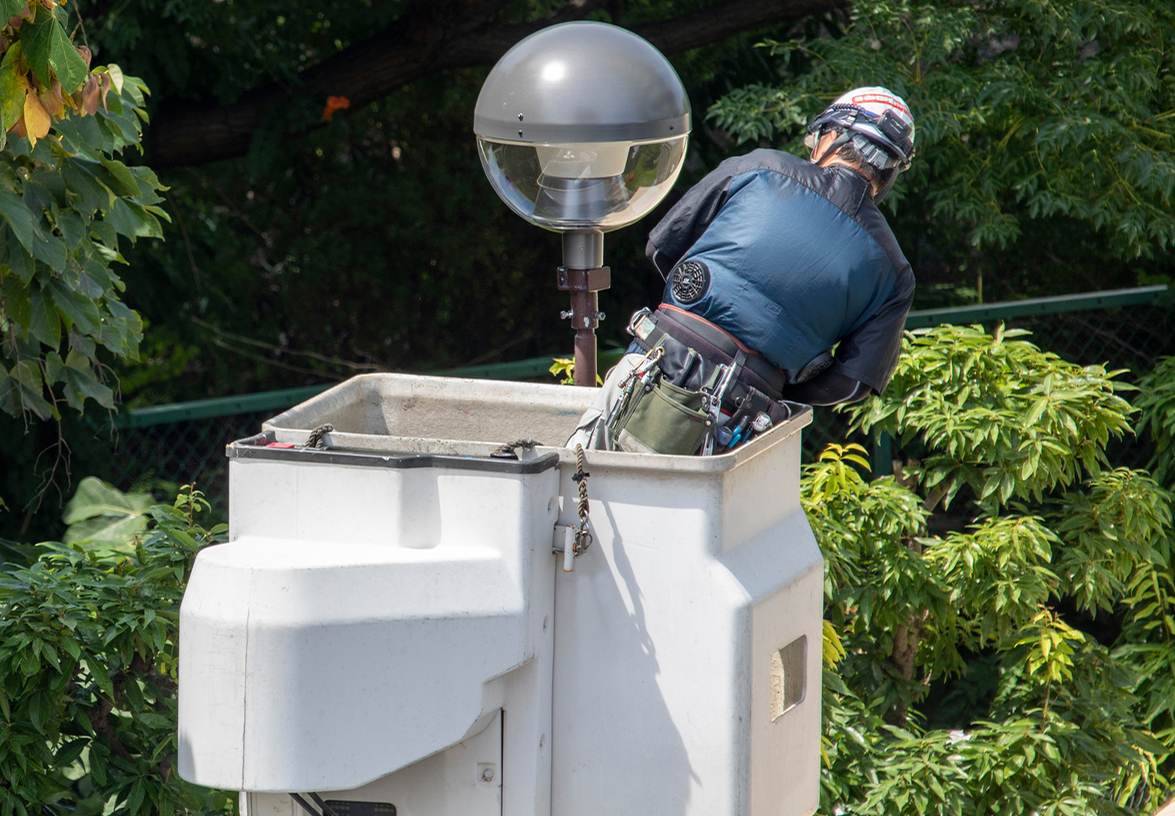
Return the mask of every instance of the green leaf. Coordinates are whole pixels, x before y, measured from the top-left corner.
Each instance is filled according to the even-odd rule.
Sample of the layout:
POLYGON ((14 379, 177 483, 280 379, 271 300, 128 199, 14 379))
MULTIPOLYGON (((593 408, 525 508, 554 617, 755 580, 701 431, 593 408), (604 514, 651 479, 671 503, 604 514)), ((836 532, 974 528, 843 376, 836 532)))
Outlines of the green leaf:
POLYGON ((32 360, 20 360, 8 373, 8 380, 0 383, 0 398, 7 392, 11 394, 11 400, 17 407, 17 411, 30 411, 43 420, 57 416, 57 411, 43 398, 44 388, 41 371, 32 360))
POLYGON ((37 653, 31 650, 25 653, 21 661, 21 670, 26 677, 32 677, 40 670, 40 664, 37 653))
POLYGON ((89 743, 89 740, 83 738, 70 741, 61 746, 54 756, 54 764, 59 767, 71 765, 79 758, 89 743))
POLYGON ((34 728, 38 732, 42 730, 43 724, 41 706, 43 694, 38 693, 34 693, 29 700, 27 709, 29 716, 34 728))
POLYGON ((21 197, 9 190, 0 189, 0 213, 4 216, 20 244, 30 254, 34 254, 34 246, 48 242, 48 236, 41 230, 38 218, 30 211, 21 197))
MULTIPOLYGON (((61 326, 59 317, 50 299, 46 297, 43 292, 30 287, 28 291, 28 302, 29 314, 28 327, 31 335, 53 349, 57 349, 61 342, 61 326)), ((50 382, 55 378, 50 377, 50 382)))
POLYGON ((59 208, 65 205, 66 188, 60 174, 55 169, 39 168, 34 170, 25 178, 23 186, 23 197, 30 210, 35 213, 46 211, 53 212, 55 208, 59 208))
POLYGON ((60 279, 54 278, 49 285, 49 291, 54 303, 72 327, 85 334, 92 334, 98 330, 101 317, 97 305, 82 293, 70 288, 60 279))
POLYGON ((62 646, 72 659, 77 660, 80 658, 81 651, 78 642, 71 637, 66 637, 61 640, 62 646))
MULTIPOLYGON (((116 196, 101 179, 102 167, 100 162, 78 156, 63 158, 61 165, 62 176, 69 190, 74 205, 85 217, 91 217, 95 212, 108 210, 116 196)), ((92 224, 90 229, 95 229, 96 225, 92 224)))
POLYGON ((84 520, 106 516, 113 517, 135 516, 144 514, 153 504, 153 498, 147 493, 125 493, 93 476, 82 479, 75 494, 65 506, 62 519, 68 526, 84 520))
POLYGON ((101 554, 111 554, 121 550, 126 551, 133 536, 140 535, 147 527, 147 518, 140 516, 126 516, 116 520, 114 516, 104 516, 99 519, 91 519, 72 524, 61 539, 67 543, 95 543, 94 550, 101 554))
POLYGON ((22 0, 0 0, 0 19, 6 21, 11 17, 18 15, 25 7, 27 3, 22 0))
MULTIPOLYGON (((110 223, 103 221, 94 221, 90 223, 91 234, 111 250, 117 252, 118 246, 118 235, 116 230, 110 223)), ((122 260, 120 255, 117 260, 122 260)))
POLYGON ((94 378, 92 368, 88 360, 75 350, 69 353, 63 372, 65 381, 65 394, 68 404, 79 412, 83 410, 86 397, 93 399, 103 407, 109 409, 114 408, 114 396, 111 389, 94 378))
POLYGON ((114 690, 109 673, 100 660, 93 657, 87 657, 85 662, 91 675, 97 683, 102 692, 110 699, 114 700, 114 690))
POLYGON ((145 790, 142 778, 135 780, 131 788, 131 791, 126 803, 126 812, 130 814, 136 814, 139 810, 144 798, 145 790))
POLYGON ((4 300, 6 317, 23 330, 27 330, 31 321, 29 298, 29 286, 14 274, 8 274, 0 268, 0 297, 4 300))
POLYGON ((62 272, 65 268, 68 256, 64 242, 58 237, 48 233, 43 233, 44 240, 33 243, 31 251, 34 257, 47 265, 56 272, 62 272))
MULTIPOLYGON (((142 194, 153 191, 171 189, 161 183, 156 173, 146 166, 140 165, 127 168, 134 177, 137 181, 140 190, 142 194)), ((156 196, 154 197, 158 200, 163 200, 156 196)))
POLYGON ((145 212, 143 207, 126 201, 120 198, 115 200, 110 209, 108 220, 118 233, 133 238, 144 237, 163 238, 162 228, 155 216, 145 212))
MULTIPOLYGON (((9 129, 23 116, 23 107, 28 83, 19 71, 21 48, 20 42, 11 45, 5 53, 3 61, 0 65, 0 121, 5 132, 9 129)), ((0 19, 5 21, 12 15, 0 12, 0 19)))
POLYGON ((90 289, 106 291, 113 288, 121 291, 125 288, 109 268, 93 258, 83 261, 80 273, 80 285, 90 289))
POLYGON ((69 251, 75 251, 86 237, 88 232, 86 225, 79 214, 71 209, 57 214, 56 225, 69 251))
POLYGON ((43 643, 41 647, 41 653, 44 658, 57 672, 61 672, 60 658, 56 650, 49 643, 43 643))
POLYGON ((91 771, 95 782, 100 786, 105 786, 107 783, 107 749, 102 745, 96 743, 91 745, 91 750, 89 755, 91 771))
POLYGON ((81 87, 89 73, 86 63, 73 45, 61 24, 50 10, 38 5, 33 22, 21 26, 20 37, 27 63, 43 82, 47 83, 51 72, 56 75, 64 93, 73 93, 81 87))
POLYGON ((36 271, 36 266, 33 258, 11 234, 11 231, 4 222, 0 221, 0 250, 0 270, 6 262, 9 269, 18 277, 26 283, 32 280, 36 271))
POLYGON ((133 173, 121 162, 102 156, 100 160, 102 166, 107 172, 108 185, 118 196, 131 197, 139 195, 140 189, 133 173))

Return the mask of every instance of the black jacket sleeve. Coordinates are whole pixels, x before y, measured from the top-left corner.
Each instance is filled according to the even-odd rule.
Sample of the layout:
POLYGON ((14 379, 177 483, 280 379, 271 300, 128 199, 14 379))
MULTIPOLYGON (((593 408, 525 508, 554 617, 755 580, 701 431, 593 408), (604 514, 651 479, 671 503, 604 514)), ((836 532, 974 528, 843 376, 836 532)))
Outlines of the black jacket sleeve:
POLYGON ((871 389, 857 380, 842 376, 831 370, 828 370, 803 383, 784 386, 782 393, 783 399, 813 405, 825 406, 859 401, 871 393, 871 389))
POLYGON ((882 393, 897 366, 906 317, 913 300, 915 280, 910 266, 907 262, 899 269, 893 292, 877 312, 856 330, 841 340, 836 351, 834 364, 830 371, 861 382, 868 386, 876 393, 882 393))

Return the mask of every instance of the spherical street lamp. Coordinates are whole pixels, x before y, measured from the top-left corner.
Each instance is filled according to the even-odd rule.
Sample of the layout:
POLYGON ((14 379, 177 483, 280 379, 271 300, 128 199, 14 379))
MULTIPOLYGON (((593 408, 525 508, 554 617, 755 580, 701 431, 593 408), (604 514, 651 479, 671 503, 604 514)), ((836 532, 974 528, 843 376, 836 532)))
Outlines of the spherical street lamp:
POLYGON ((572 309, 566 313, 575 327, 576 384, 595 385, 595 329, 600 318, 597 291, 608 288, 611 273, 603 264, 603 233, 632 224, 650 211, 668 191, 681 171, 691 126, 690 105, 682 83, 667 60, 650 43, 620 27, 594 22, 572 22, 546 28, 520 41, 497 62, 483 85, 475 108, 474 127, 483 168, 496 192, 513 211, 531 223, 563 234, 564 265, 559 269, 559 288, 571 291, 572 309))

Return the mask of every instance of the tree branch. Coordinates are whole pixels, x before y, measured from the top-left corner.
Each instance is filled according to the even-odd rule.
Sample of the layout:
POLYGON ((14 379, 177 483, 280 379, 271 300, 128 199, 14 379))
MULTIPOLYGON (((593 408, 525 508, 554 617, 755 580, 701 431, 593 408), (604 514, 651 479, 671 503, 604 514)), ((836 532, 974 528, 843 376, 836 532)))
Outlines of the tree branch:
POLYGON ((717 42, 743 32, 768 25, 797 20, 807 16, 829 12, 847 13, 851 7, 849 0, 735 0, 681 17, 633 27, 633 31, 648 40, 664 53, 673 54, 717 42))
MULTIPOLYGON (((428 74, 443 70, 492 64, 521 38, 551 24, 578 19, 607 4, 607 0, 573 0, 543 19, 524 24, 503 24, 496 21, 502 0, 458 0, 454 2, 417 3, 412 10, 387 28, 302 72, 297 95, 323 104, 327 96, 346 96, 353 112, 428 74)), ((206 103, 176 102, 162 105, 147 132, 147 162, 154 168, 195 165, 246 155, 255 132, 275 120, 276 112, 289 107, 293 100, 287 90, 276 83, 254 89, 233 104, 220 106, 206 103)), ((638 25, 630 28, 666 53, 676 53, 720 41, 748 29, 799 19, 811 14, 848 9, 848 0, 732 0, 714 7, 675 18, 638 25)), ((292 127, 284 136, 294 136, 318 126, 317 122, 292 127)))

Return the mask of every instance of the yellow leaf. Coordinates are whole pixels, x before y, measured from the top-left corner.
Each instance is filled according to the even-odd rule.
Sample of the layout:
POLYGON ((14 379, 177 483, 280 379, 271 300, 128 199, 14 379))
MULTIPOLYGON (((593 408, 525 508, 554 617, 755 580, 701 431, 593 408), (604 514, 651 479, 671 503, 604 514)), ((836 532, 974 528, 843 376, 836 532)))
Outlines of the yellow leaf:
MULTIPOLYGON (((10 63, 7 70, 0 70, 0 118, 4 127, 10 129, 23 117, 23 100, 29 89, 29 84, 25 75, 16 70, 16 66, 10 63)), ((19 48, 19 43, 13 46, 14 50, 19 48)))
POLYGON ((51 117, 42 104, 35 93, 31 91, 26 94, 24 106, 24 119, 28 137, 31 146, 35 146, 36 140, 44 137, 48 134, 51 124, 51 117))

